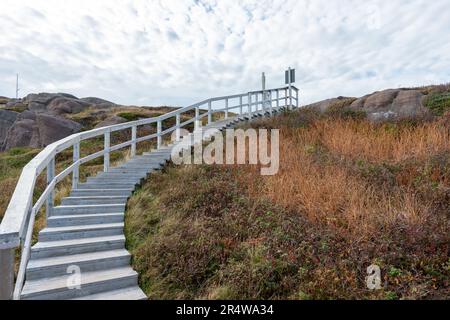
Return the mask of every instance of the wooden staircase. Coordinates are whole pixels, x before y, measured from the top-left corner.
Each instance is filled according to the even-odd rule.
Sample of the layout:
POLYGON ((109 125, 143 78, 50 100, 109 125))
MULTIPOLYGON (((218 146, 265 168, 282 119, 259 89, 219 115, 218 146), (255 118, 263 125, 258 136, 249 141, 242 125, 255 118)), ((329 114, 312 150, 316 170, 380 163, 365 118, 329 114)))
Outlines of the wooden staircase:
MULTIPOLYGON (((61 205, 54 208, 48 218, 47 227, 39 233, 38 241, 31 249, 30 259, 26 268, 26 279, 20 297, 22 299, 69 299, 104 300, 147 299, 146 294, 138 287, 138 275, 130 266, 131 254, 125 249, 124 220, 127 200, 136 188, 154 172, 161 169, 170 159, 174 144, 136 157, 106 172, 100 172, 94 177, 89 177, 85 183, 79 183, 66 198, 62 199, 61 205), (68 273, 71 268, 80 271, 81 283, 72 287, 76 274, 68 273)), ((243 121, 251 120, 247 115, 213 123, 203 128, 222 130, 243 121)), ((187 138, 194 144, 201 143, 203 138, 190 134, 187 138)), ((253 117, 261 117, 263 113, 254 113, 253 117)), ((183 139, 180 143, 187 142, 183 139)))

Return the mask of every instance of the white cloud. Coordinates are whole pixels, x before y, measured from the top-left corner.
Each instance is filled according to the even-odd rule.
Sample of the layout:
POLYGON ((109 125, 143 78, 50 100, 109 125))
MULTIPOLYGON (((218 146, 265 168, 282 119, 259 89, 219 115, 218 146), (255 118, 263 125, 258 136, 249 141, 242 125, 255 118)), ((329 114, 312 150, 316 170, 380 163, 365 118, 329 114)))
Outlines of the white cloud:
POLYGON ((283 70, 290 65, 297 69, 297 86, 301 88, 304 103, 339 95, 360 95, 384 88, 445 82, 450 81, 450 21, 444 14, 450 11, 449 0, 426 1, 422 0, 370 0, 366 1, 352 0, 330 1, 326 0, 220 1, 181 0, 177 1, 111 0, 2 0, 0 6, 0 95, 14 95, 15 72, 21 73, 22 93, 49 91, 69 92, 81 96, 97 96, 128 104, 170 104, 185 105, 211 96, 248 91, 260 87, 260 72, 265 71, 268 77, 268 85, 274 87, 283 85, 283 70))

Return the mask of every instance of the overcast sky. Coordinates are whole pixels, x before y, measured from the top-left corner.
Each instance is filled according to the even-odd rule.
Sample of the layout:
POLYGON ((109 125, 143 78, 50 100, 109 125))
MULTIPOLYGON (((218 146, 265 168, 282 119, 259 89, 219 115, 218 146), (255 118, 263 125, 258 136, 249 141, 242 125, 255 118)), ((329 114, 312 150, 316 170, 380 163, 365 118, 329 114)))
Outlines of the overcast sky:
POLYGON ((358 96, 384 88, 450 82, 450 0, 358 0, 226 1, 174 0, 166 1, 144 0, 0 0, 0 95, 15 96, 15 73, 21 73, 21 96, 33 92, 66 92, 81 96, 97 96, 125 104, 146 105, 185 105, 213 96, 244 92, 261 88, 260 73, 266 71, 268 86, 273 87, 283 86, 284 69, 289 66, 297 68, 297 85, 302 91, 302 104, 339 95, 358 96))

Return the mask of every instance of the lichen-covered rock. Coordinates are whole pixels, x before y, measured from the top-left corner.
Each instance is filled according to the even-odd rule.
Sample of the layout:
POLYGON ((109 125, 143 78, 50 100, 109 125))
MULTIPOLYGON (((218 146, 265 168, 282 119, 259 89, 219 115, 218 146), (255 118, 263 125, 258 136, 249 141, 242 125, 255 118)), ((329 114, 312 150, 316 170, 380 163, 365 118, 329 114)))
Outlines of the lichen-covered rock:
POLYGON ((36 122, 30 119, 24 119, 15 122, 13 126, 9 128, 3 149, 7 150, 11 148, 18 147, 28 147, 26 146, 35 147, 39 147, 38 139, 38 131, 36 126, 36 122))
MULTIPOLYGON (((375 122, 407 119, 421 117, 432 117, 431 113, 428 108, 424 107, 423 100, 424 95, 419 90, 395 89, 390 89, 367 95, 357 99, 347 107, 350 111, 362 112, 366 113, 368 119, 375 122)), ((327 111, 332 107, 336 105, 345 98, 340 97, 335 99, 330 99, 315 103, 307 107, 310 107, 323 113, 327 111)))
POLYGON ((87 103, 91 105, 108 106, 113 106, 117 105, 109 101, 103 99, 92 97, 87 97, 85 98, 81 98, 82 101, 87 103))
POLYGON ((50 115, 44 114, 38 114, 36 118, 36 122, 39 132, 39 143, 42 148, 56 141, 78 132, 80 131, 82 127, 79 123, 66 119, 50 115))
POLYGON ((66 114, 70 114, 82 112, 84 110, 88 107, 89 107, 89 104, 80 100, 78 100, 70 98, 63 97, 59 97, 57 98, 52 100, 47 107, 47 110, 54 114, 61 115, 66 114))
POLYGON ((9 129, 5 140, 4 149, 7 150, 16 147, 25 147, 27 146, 37 148, 44 147, 56 141, 68 136, 81 130, 81 125, 73 121, 58 117, 46 114, 37 114, 34 119, 30 112, 24 117, 16 121, 9 129))
POLYGON ((109 126, 123 123, 127 122, 127 120, 121 117, 114 115, 97 124, 95 128, 99 128, 109 126))
POLYGON ((17 119, 19 115, 19 113, 13 111, 5 110, 0 110, 0 150, 1 150, 7 136, 7 134, 9 130, 17 119))
POLYGON ((337 97, 339 98, 335 98, 329 99, 312 104, 307 106, 308 108, 312 109, 321 113, 325 113, 326 112, 334 105, 348 98, 344 97, 337 97))

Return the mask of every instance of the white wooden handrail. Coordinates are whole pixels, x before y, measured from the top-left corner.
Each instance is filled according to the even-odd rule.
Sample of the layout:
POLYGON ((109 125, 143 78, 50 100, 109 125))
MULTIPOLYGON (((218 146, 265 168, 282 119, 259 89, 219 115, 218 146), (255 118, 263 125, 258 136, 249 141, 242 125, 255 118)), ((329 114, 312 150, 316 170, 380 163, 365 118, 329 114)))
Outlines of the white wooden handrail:
POLYGON ((266 104, 270 103, 270 111, 275 108, 285 107, 294 108, 292 101, 298 108, 298 89, 292 86, 290 90, 286 87, 213 98, 205 100, 187 107, 181 108, 157 117, 139 120, 74 134, 51 144, 44 149, 24 167, 0 226, 0 299, 19 298, 25 278, 25 272, 29 257, 35 217, 45 203, 47 219, 51 214, 54 200, 53 196, 57 184, 72 173, 72 187, 76 188, 79 181, 79 167, 83 164, 100 157, 104 157, 104 172, 108 171, 110 167, 110 153, 126 148, 131 146, 131 157, 136 156, 136 144, 156 138, 158 149, 162 147, 164 135, 177 131, 177 140, 181 139, 178 133, 180 129, 194 123, 196 131, 201 119, 208 117, 208 124, 213 123, 213 113, 224 112, 227 119, 230 112, 239 108, 239 114, 243 115, 245 106, 249 115, 258 110, 260 105, 262 110, 266 109, 266 104), (89 139, 104 136, 104 149, 80 159, 80 142, 89 139), (55 156, 68 148, 73 148, 73 163, 56 176, 55 172, 55 156), (33 205, 33 195, 37 179, 46 168, 47 172, 47 187, 33 205), (130 140, 117 145, 111 145, 111 133, 131 129, 131 135, 130 140), (137 137, 137 127, 157 123, 157 132, 143 137, 137 137), (22 245, 22 253, 19 271, 14 289, 14 251, 22 245), (163 129, 163 121, 172 118, 176 117, 176 124, 169 128, 163 129), (181 114, 195 110, 195 115, 189 120, 181 122, 181 114), (213 107, 214 103, 224 101, 225 107, 221 108, 213 107), (264 100, 267 93, 276 93, 276 97, 264 100), (229 104, 232 99, 238 99, 238 104, 229 104), (200 115, 200 108, 206 109, 208 111, 200 115), (292 90, 296 92, 296 96, 292 97, 292 90))

